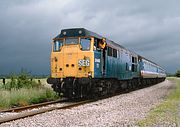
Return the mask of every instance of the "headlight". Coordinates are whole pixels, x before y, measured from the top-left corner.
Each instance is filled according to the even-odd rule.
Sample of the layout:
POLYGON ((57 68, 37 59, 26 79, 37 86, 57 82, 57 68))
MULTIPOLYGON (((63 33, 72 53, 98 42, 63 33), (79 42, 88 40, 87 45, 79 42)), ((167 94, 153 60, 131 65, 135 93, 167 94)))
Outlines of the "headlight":
POLYGON ((92 76, 91 72, 88 72, 88 75, 89 77, 92 76))

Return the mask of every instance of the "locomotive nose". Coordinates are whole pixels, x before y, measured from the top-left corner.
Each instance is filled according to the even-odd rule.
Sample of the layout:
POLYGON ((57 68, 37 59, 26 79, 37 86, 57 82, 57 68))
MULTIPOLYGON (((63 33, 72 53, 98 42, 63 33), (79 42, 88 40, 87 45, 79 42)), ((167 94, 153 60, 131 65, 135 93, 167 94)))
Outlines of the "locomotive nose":
POLYGON ((63 75, 67 77, 76 77, 78 68, 77 64, 78 54, 78 48, 80 48, 76 45, 72 45, 74 46, 69 46, 64 48, 63 61, 64 74, 63 75))

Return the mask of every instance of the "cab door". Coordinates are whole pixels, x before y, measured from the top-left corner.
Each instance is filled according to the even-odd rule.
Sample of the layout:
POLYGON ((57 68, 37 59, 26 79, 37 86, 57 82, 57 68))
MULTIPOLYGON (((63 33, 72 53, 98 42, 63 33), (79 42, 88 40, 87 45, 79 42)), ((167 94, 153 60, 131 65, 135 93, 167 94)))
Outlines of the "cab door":
POLYGON ((100 72, 102 72, 101 69, 102 68, 101 65, 101 51, 99 50, 95 50, 94 53, 94 77, 97 78, 102 77, 102 73, 100 72))
POLYGON ((97 77, 105 77, 106 71, 106 55, 107 57, 106 52, 106 46, 105 39, 95 39, 94 46, 97 47, 94 51, 94 76, 97 77))

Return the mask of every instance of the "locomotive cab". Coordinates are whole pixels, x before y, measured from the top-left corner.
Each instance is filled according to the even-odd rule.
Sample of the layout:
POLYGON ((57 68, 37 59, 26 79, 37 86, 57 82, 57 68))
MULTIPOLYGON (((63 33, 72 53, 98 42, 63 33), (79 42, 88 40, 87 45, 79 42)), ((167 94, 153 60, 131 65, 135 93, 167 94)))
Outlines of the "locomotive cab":
POLYGON ((92 44, 93 38, 91 37, 67 37, 65 38, 55 39, 53 43, 52 44, 52 50, 53 48, 51 55, 51 77, 56 78, 76 77, 85 77, 92 76, 93 72, 93 68, 92 68, 91 64, 93 61, 92 55, 93 51, 93 47, 92 44))

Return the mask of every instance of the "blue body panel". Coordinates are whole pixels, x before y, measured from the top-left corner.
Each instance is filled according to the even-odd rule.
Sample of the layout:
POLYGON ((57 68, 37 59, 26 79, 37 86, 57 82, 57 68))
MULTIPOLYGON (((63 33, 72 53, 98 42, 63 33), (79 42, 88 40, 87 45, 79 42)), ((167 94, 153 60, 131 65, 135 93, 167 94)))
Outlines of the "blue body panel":
MULTIPOLYGON (((97 59, 101 61, 101 53, 97 51, 94 51, 95 59, 96 59, 94 65, 94 69, 95 73, 94 74, 94 78, 115 78, 119 80, 126 80, 138 77, 140 76, 140 71, 138 62, 137 64, 137 71, 134 72, 132 71, 132 52, 127 51, 129 50, 122 49, 117 47, 118 52, 117 57, 109 56, 108 56, 106 51, 105 60, 105 73, 104 77, 102 74, 101 65, 102 64, 101 62, 97 62, 97 59)), ((134 54, 133 55, 134 56, 138 57, 136 56, 138 55, 134 54)))
POLYGON ((141 77, 141 71, 147 71, 156 73, 160 73, 165 74, 165 70, 160 67, 160 66, 153 62, 144 58, 141 56, 133 52, 114 42, 107 39, 106 38, 106 42, 107 44, 105 49, 98 50, 97 52, 95 49, 94 53, 95 57, 94 68, 94 78, 111 78, 121 80, 130 80, 134 78, 136 78, 136 79, 141 77), (104 62, 105 59, 105 68, 102 67, 104 62), (105 58, 102 57, 106 56, 105 57, 105 58), (100 62, 99 60, 100 58, 100 62))
POLYGON ((106 76, 108 78, 116 78, 120 80, 125 80, 134 78, 139 77, 139 66, 137 63, 137 70, 136 72, 132 72, 132 63, 131 58, 132 58, 130 53, 125 50, 119 50, 119 54, 117 58, 111 56, 107 56, 107 65, 106 70, 107 68, 106 73, 107 71, 106 76))
POLYGON ((101 64, 101 53, 97 51, 94 51, 94 77, 97 78, 101 78, 102 77, 101 64))

